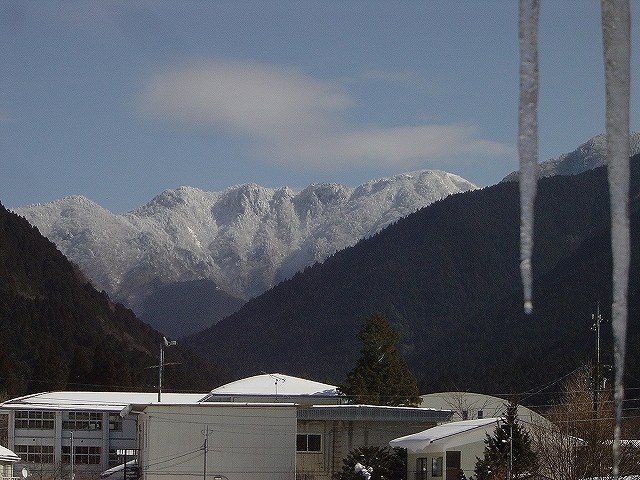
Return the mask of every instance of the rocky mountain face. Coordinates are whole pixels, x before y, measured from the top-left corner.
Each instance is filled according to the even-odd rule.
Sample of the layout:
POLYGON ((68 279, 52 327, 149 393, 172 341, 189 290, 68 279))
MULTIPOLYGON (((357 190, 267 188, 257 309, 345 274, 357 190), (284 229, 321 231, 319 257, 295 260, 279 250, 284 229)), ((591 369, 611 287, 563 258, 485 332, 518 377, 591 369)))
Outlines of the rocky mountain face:
MULTIPOLYGON (((558 175, 575 175, 601 166, 606 165, 606 154, 607 142, 605 134, 600 134, 581 145, 575 150, 569 153, 562 155, 556 159, 551 159, 540 163, 539 168, 539 177, 548 177, 558 175)), ((630 132, 630 157, 640 152, 640 132, 630 132)), ((502 182, 518 181, 518 172, 515 171, 505 177, 502 182)))
MULTIPOLYGON (((198 285, 193 294, 202 297, 202 285, 196 281, 205 279, 211 281, 208 292, 212 299, 223 297, 227 310, 219 315, 209 312, 214 321, 238 308, 242 301, 256 296, 309 265, 322 261, 337 251, 352 245, 417 210, 451 194, 476 189, 474 185, 458 176, 440 171, 419 171, 365 183, 355 188, 337 184, 316 184, 296 193, 290 188, 267 188, 252 184, 236 186, 221 192, 206 192, 189 186, 165 191, 145 205, 125 214, 114 214, 84 197, 72 196, 49 203, 14 209, 51 241, 90 278, 97 287, 131 308, 148 323, 171 329, 166 320, 156 321, 157 310, 147 302, 168 286, 180 282, 188 299, 187 284, 198 285), (144 313, 155 310, 154 319, 144 313)), ((174 312, 176 328, 171 333, 178 336, 194 331, 196 327, 187 325, 179 312, 174 312)))

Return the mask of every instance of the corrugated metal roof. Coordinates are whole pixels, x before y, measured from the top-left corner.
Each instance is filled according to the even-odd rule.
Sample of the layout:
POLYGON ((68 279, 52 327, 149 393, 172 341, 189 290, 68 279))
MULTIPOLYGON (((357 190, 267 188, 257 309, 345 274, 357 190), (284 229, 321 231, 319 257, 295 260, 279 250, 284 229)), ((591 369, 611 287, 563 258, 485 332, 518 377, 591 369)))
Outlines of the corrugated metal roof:
POLYGON ((414 407, 400 407, 365 405, 315 405, 307 408, 300 408, 298 411, 298 419, 307 420, 366 420, 389 421, 414 421, 416 420, 435 423, 449 420, 453 412, 446 410, 427 409, 414 407))

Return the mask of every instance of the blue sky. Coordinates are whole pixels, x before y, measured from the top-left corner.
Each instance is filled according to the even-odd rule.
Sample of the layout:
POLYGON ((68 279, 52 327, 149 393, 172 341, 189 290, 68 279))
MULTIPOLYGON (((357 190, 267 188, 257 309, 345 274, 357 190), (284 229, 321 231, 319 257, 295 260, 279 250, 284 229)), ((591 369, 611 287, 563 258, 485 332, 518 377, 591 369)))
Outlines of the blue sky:
MULTIPOLYGON (((9 208, 82 194, 114 212, 124 212, 143 204, 165 189, 188 185, 212 191, 251 181, 264 186, 302 188, 313 182, 337 182, 353 186, 368 180, 414 170, 436 168, 456 173, 479 185, 491 185, 516 168, 518 80, 517 1, 354 1, 77 1, 4 1, 0 3, 0 91, 0 201, 9 208)), ((540 160, 566 153, 604 129, 604 91, 599 0, 542 0, 540 26, 540 160)), ((640 130, 638 28, 633 28, 631 129, 640 130)), ((640 0, 632 0, 632 26, 640 25, 640 0)))

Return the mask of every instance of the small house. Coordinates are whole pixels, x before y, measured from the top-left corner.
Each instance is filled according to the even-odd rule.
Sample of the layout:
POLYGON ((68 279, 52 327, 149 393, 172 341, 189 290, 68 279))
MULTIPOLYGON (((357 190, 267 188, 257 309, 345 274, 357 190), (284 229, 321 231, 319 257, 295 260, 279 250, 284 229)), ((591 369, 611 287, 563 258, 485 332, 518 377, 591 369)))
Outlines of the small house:
POLYGON ((0 480, 7 478, 13 478, 14 474, 13 470, 14 468, 14 464, 21 459, 12 451, 5 447, 0 446, 0 480))
POLYGON ((408 480, 459 480, 463 473, 467 479, 474 473, 476 459, 483 457, 486 434, 491 434, 502 419, 498 418, 483 418, 448 423, 439 425, 417 433, 397 438, 389 442, 390 447, 407 448, 407 458, 408 480))

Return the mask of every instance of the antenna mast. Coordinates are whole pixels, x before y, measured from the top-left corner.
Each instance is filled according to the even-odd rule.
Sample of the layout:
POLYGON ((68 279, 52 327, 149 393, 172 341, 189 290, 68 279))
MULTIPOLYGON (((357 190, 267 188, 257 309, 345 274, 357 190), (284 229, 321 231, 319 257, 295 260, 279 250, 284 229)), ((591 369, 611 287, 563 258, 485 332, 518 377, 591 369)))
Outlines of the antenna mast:
POLYGON ((600 311, 598 302, 596 314, 592 314, 592 319, 594 322, 592 328, 596 333, 596 361, 593 385, 593 405, 594 411, 598 411, 599 399, 599 393, 601 380, 600 377, 601 366, 600 357, 600 326, 603 321, 600 311))

